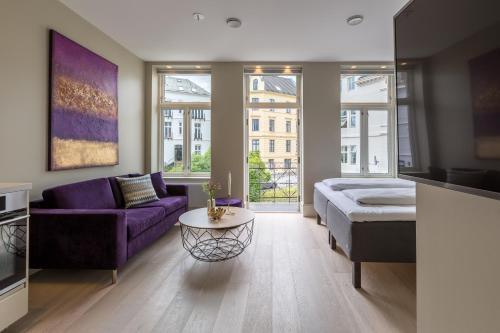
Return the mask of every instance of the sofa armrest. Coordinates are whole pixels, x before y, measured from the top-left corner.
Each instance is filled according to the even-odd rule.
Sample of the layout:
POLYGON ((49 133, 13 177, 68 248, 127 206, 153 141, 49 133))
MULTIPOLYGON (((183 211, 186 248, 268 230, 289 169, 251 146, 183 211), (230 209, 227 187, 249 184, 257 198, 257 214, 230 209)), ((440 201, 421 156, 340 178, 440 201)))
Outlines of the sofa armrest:
POLYGON ((98 210, 76 209, 43 209, 33 208, 30 212, 30 268, 62 268, 115 269, 127 262, 127 228, 125 211, 109 209, 98 210))

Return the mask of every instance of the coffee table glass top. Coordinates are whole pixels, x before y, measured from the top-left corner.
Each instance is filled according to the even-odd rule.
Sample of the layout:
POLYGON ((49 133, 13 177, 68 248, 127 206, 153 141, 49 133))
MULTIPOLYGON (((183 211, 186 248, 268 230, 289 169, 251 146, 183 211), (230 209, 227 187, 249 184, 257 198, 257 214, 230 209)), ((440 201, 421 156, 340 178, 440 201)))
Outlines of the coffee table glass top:
POLYGON ((255 214, 251 211, 245 208, 231 207, 231 211, 235 215, 229 215, 226 213, 219 221, 211 221, 207 214, 207 208, 201 208, 189 211, 180 216, 179 221, 183 225, 194 228, 211 229, 222 229, 233 228, 249 222, 255 219, 255 214))

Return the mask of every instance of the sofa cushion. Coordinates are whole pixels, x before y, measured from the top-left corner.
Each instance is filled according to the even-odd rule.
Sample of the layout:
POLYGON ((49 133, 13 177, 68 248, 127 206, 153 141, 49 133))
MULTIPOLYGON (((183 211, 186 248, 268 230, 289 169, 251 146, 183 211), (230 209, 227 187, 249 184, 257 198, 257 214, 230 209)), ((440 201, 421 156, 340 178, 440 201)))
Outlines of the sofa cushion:
POLYGON ((109 181, 105 178, 101 178, 70 184, 64 185, 45 190, 42 194, 43 197, 50 207, 64 209, 113 209, 117 207, 109 181))
POLYGON ((148 208, 134 208, 126 210, 127 222, 127 229, 128 239, 132 239, 144 232, 146 230, 163 220, 164 216, 164 210, 160 207, 150 207, 148 208))
POLYGON ((183 196, 168 196, 170 197, 163 198, 157 201, 152 202, 139 205, 138 208, 155 207, 161 207, 164 211, 165 216, 169 215, 179 209, 187 206, 187 197, 183 196))
POLYGON ((158 173, 153 173, 150 175, 152 183, 156 193, 159 198, 163 198, 167 196, 167 192, 166 185, 163 179, 162 172, 156 172, 158 173))
POLYGON ((125 202, 125 208, 135 207, 141 204, 153 201, 159 200, 153 187, 151 180, 150 175, 144 175, 146 176, 127 178, 122 178, 118 177, 116 178, 120 186, 125 202))
MULTIPOLYGON (((110 177, 109 176, 108 180, 112 189, 116 204, 117 208, 123 208, 125 207, 125 203, 122 192, 121 191, 120 186, 117 180, 116 179, 117 177, 110 177)), ((121 176, 117 176, 121 178, 125 178, 130 176, 128 175, 119 175, 121 176)))

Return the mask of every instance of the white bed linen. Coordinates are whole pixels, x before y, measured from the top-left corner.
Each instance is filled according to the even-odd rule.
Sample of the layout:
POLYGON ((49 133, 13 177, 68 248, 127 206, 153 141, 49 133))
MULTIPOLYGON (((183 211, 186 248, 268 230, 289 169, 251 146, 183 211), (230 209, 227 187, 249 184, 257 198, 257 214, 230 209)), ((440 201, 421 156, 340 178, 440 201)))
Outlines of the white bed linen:
POLYGON ((330 178, 322 181, 325 185, 333 189, 339 191, 349 189, 356 189, 379 188, 414 188, 415 184, 414 182, 402 179, 394 178, 330 178))
POLYGON ((373 189, 354 189, 341 191, 343 194, 350 199, 361 205, 416 205, 415 188, 379 188, 373 189))
POLYGON ((416 221, 416 207, 409 205, 403 206, 381 205, 368 205, 362 206, 345 196, 341 191, 335 191, 333 190, 322 182, 315 183, 315 189, 321 192, 333 204, 347 216, 351 221, 356 222, 385 221, 416 221))

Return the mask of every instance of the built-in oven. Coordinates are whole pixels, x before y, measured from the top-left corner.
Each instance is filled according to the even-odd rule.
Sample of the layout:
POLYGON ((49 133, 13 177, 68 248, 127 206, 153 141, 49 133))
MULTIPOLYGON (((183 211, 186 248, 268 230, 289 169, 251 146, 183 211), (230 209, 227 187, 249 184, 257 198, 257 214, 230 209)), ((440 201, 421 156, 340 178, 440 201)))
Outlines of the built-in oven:
POLYGON ((26 205, 26 191, 19 191, 0 195, 0 298, 6 294, 25 285, 27 276, 27 270, 26 263, 28 211, 26 205))

